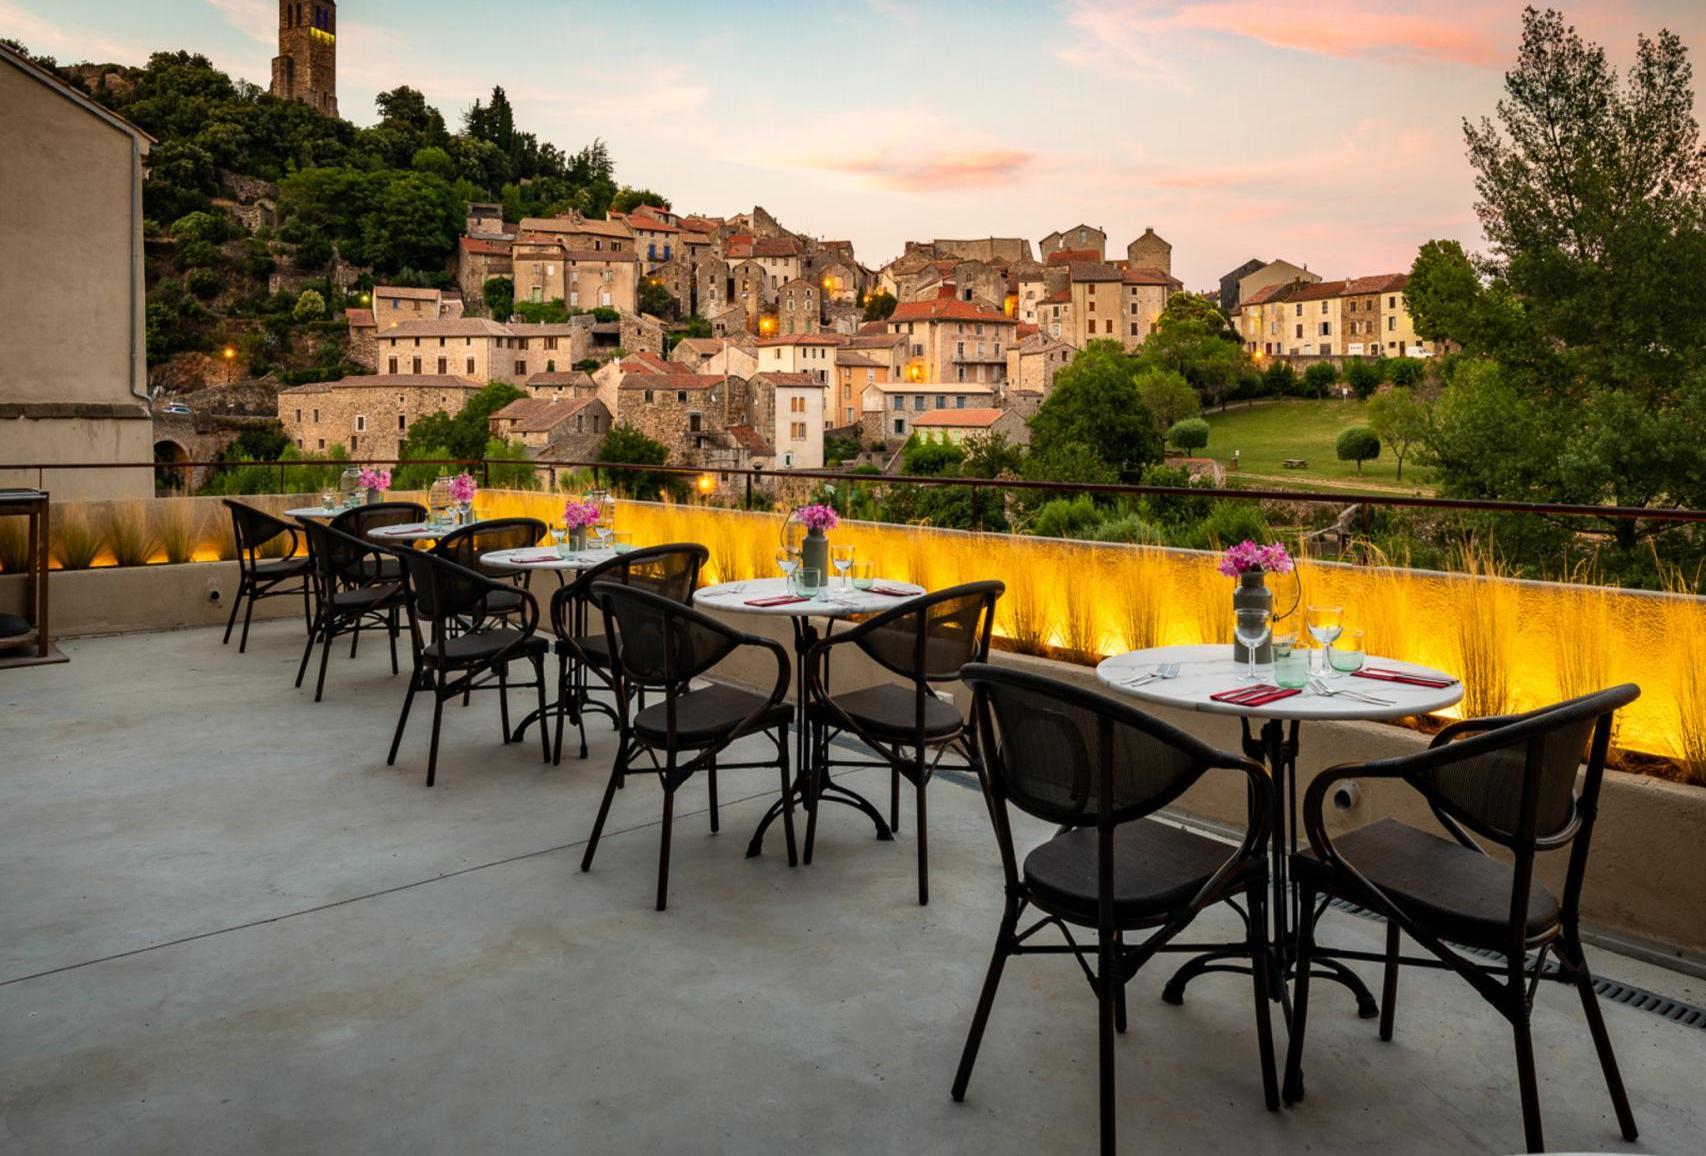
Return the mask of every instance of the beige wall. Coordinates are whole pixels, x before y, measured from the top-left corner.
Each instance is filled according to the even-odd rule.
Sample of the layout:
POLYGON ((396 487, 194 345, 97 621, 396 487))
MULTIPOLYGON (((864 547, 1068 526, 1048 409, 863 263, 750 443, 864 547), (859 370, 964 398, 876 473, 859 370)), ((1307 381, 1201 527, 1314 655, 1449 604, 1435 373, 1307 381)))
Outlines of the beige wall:
MULTIPOLYGON (((0 60, 0 301, 0 462, 150 461, 152 452, 147 416, 140 188, 143 159, 140 140, 10 62, 0 60), (67 356, 62 341, 26 339, 26 335, 60 332, 73 316, 77 327, 77 356, 67 356), (37 419, 26 406, 61 406, 37 419)), ((75 479, 66 474, 47 480, 59 492, 113 496, 152 492, 149 471, 98 471, 75 479)))
POLYGON ((340 444, 356 458, 394 459, 408 429, 418 418, 442 411, 455 415, 477 391, 447 382, 442 387, 397 385, 349 387, 334 383, 281 392, 278 399, 279 418, 287 436, 307 455, 314 456, 340 444))

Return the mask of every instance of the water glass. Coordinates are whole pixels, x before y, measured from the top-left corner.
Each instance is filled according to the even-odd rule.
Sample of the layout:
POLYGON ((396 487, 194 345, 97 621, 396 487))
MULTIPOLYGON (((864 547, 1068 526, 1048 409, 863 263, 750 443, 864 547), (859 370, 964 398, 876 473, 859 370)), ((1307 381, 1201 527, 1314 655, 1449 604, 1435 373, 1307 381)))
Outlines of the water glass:
POLYGON ((1344 630, 1327 651, 1327 658, 1334 677, 1354 673, 1363 667, 1365 658, 1364 649, 1364 631, 1354 630, 1344 630))
POLYGON ((875 570, 874 563, 866 561, 855 563, 852 568, 851 581, 854 589, 860 591, 869 591, 875 584, 875 570))
POLYGON ((324 511, 331 512, 336 508, 338 499, 336 493, 330 490, 324 490, 321 495, 321 506, 324 511))
POLYGON ((620 532, 612 535, 613 540, 610 548, 618 555, 624 555, 635 549, 632 541, 632 534, 628 532, 620 532))
POLYGON ((1277 638, 1273 641, 1275 670, 1274 681, 1279 687, 1291 689, 1301 689, 1307 685, 1309 674, 1309 650, 1297 645, 1296 636, 1288 634, 1277 638))
MULTIPOLYGON (((1339 636, 1343 627, 1343 608, 1339 606, 1311 605, 1306 610, 1306 624, 1309 632, 1323 650, 1331 645, 1339 636)), ((1324 655, 1317 663, 1316 670, 1324 672, 1327 664, 1324 655)))
POLYGON ((1268 639, 1271 631, 1271 612, 1268 608, 1240 607, 1234 610, 1234 633, 1237 640, 1247 648, 1249 661, 1247 673, 1239 678, 1241 682, 1258 682, 1256 652, 1268 639))
POLYGON ((802 597, 815 598, 820 590, 822 576, 820 571, 813 567, 802 567, 795 571, 794 577, 795 593, 802 597))
POLYGON ((849 589, 848 573, 854 563, 855 557, 855 548, 850 545, 836 545, 831 548, 832 564, 841 578, 841 589, 849 589))

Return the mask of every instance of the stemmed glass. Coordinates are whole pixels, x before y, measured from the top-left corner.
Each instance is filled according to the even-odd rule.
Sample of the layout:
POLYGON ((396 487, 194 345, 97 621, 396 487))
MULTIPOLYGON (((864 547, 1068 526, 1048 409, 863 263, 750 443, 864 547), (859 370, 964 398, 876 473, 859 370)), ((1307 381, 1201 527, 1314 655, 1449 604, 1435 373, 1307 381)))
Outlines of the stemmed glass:
POLYGON ((1234 610, 1234 633, 1237 640, 1248 650, 1248 672, 1238 678, 1240 682, 1258 682, 1256 652, 1267 641, 1271 631, 1271 612, 1268 608, 1242 607, 1234 610))
POLYGON ((549 528, 549 536, 556 553, 561 557, 565 555, 563 545, 567 531, 565 526, 553 524, 549 528))
POLYGON ((848 545, 834 545, 831 551, 833 565, 841 580, 841 588, 844 590, 852 588, 847 574, 854 564, 855 556, 855 547, 848 545))
POLYGON ((784 545, 778 547, 776 553, 776 562, 783 575, 789 592, 794 592, 794 575, 799 567, 801 559, 800 550, 795 547, 784 545))
POLYGON ((1310 605, 1306 611, 1306 625, 1309 632, 1319 645, 1320 653, 1312 662, 1312 670, 1325 674, 1328 668, 1325 651, 1339 636, 1343 627, 1343 608, 1339 606, 1324 606, 1310 605))
POLYGON ((592 527, 601 550, 610 550, 611 542, 615 534, 615 527, 607 520, 602 519, 592 527))

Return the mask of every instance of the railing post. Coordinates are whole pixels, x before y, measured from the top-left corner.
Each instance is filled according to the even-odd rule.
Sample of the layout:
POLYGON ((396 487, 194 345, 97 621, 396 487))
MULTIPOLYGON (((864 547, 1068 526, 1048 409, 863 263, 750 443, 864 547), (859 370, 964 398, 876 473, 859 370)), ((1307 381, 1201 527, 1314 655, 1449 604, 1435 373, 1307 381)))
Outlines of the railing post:
POLYGON ((282 495, 285 491, 285 467, 281 460, 278 464, 278 492, 282 495))
POLYGON ((749 510, 752 508, 753 496, 753 476, 750 469, 745 473, 744 498, 743 509, 749 510))
POLYGON ((981 532, 983 528, 983 521, 979 485, 974 481, 971 485, 972 511, 972 527, 975 532, 981 532))
POLYGON ((482 469, 482 488, 490 488, 490 460, 482 460, 480 464, 482 469))

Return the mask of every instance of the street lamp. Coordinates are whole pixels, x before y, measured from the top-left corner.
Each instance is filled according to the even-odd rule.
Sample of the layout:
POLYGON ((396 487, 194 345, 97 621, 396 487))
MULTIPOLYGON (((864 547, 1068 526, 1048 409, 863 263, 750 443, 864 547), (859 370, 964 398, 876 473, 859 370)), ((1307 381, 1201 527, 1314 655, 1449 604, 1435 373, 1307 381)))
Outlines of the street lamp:
POLYGON ((234 366, 236 351, 233 346, 227 345, 222 352, 226 367, 226 385, 231 384, 234 380, 234 366))

